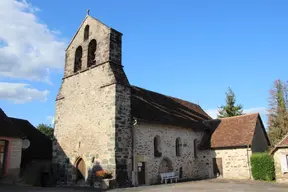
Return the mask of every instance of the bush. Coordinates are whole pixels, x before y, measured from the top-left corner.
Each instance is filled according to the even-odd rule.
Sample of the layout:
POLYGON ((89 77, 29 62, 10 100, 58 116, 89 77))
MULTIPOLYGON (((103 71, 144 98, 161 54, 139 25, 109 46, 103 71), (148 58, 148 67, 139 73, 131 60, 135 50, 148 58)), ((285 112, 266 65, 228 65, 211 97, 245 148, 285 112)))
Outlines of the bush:
POLYGON ((251 163, 252 169, 251 167, 253 178, 256 180, 260 180, 271 181, 275 179, 275 173, 273 157, 271 156, 267 153, 256 153, 251 155, 251 163))

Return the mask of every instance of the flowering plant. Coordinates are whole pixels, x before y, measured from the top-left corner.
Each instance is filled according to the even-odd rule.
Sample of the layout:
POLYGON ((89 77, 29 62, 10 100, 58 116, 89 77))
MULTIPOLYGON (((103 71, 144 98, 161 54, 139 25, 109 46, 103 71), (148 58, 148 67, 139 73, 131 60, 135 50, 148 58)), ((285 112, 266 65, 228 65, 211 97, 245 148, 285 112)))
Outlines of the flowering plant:
POLYGON ((101 170, 96 172, 96 177, 98 177, 102 179, 111 179, 113 177, 112 172, 108 172, 107 170, 101 170))

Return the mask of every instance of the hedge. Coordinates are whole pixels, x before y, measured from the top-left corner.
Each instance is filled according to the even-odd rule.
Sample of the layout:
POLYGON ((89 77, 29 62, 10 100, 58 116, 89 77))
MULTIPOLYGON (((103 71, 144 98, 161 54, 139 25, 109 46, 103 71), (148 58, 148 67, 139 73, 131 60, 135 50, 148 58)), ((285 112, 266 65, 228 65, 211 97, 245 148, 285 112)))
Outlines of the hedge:
POLYGON ((273 157, 271 156, 267 153, 253 153, 251 157, 251 167, 253 178, 256 180, 260 180, 271 181, 275 179, 275 173, 273 157))

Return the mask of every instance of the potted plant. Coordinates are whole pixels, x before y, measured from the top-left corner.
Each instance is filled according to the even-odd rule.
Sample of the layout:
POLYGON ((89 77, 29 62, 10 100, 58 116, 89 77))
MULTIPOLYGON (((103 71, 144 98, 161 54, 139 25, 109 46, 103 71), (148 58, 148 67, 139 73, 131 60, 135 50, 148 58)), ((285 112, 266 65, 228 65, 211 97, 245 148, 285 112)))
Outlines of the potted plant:
POLYGON ((99 181, 95 183, 97 183, 96 186, 94 185, 95 187, 99 187, 100 188, 105 189, 109 188, 110 184, 110 181, 113 177, 112 172, 110 172, 106 170, 99 170, 101 171, 97 171, 96 174, 96 181, 99 181))

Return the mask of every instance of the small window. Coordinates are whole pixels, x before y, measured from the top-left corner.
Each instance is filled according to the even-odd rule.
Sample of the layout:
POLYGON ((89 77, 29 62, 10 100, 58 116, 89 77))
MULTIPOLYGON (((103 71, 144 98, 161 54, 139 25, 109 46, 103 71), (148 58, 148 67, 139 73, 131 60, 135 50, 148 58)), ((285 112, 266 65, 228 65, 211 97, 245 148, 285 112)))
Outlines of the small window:
POLYGON ((182 167, 180 167, 179 174, 179 175, 180 180, 183 176, 183 171, 182 167))
POLYGON ((85 29, 84 30, 84 41, 88 39, 89 39, 89 25, 86 25, 85 29))
POLYGON ((195 138, 193 143, 194 151, 193 149, 194 152, 194 158, 197 158, 197 141, 195 138))
POLYGON ((75 53, 74 68, 74 72, 76 72, 80 70, 81 70, 82 64, 82 47, 80 46, 76 49, 75 53))
POLYGON ((175 144, 176 148, 175 146, 176 152, 176 156, 181 156, 181 149, 182 145, 181 140, 182 139, 178 138, 176 140, 176 146, 175 144))
POLYGON ((154 157, 161 157, 162 155, 162 153, 160 151, 160 138, 158 135, 154 137, 154 157))
POLYGON ((280 157, 281 169, 282 173, 287 173, 288 171, 288 155, 281 155, 280 157))

